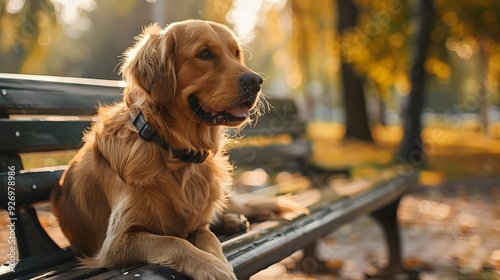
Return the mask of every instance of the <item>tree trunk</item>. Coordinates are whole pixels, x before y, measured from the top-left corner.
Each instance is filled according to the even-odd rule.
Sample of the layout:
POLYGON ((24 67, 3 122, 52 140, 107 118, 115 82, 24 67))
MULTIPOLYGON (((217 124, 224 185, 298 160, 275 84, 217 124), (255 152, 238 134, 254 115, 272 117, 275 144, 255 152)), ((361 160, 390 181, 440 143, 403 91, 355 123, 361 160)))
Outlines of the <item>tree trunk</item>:
POLYGON ((487 39, 483 38, 479 40, 479 56, 480 64, 479 62, 480 71, 478 95, 479 111, 479 117, 481 126, 484 133, 488 135, 489 119, 488 112, 489 114, 489 103, 488 90, 489 92, 488 83, 488 63, 489 53, 487 44, 487 39))
POLYGON ((416 5, 416 20, 418 28, 416 34, 413 57, 414 63, 411 70, 411 89, 403 116, 404 120, 404 136, 397 157, 398 160, 412 164, 414 166, 421 166, 425 161, 425 152, 421 137, 422 126, 421 119, 421 114, 425 101, 425 94, 424 87, 426 74, 425 73, 424 65, 427 55, 433 25, 435 18, 435 9, 433 0, 418 0, 416 5))
POLYGON ((386 126, 386 121, 385 119, 387 111, 387 106, 385 100, 381 98, 378 99, 379 103, 379 118, 380 123, 382 126, 386 126))
MULTIPOLYGON (((342 55, 341 71, 343 90, 344 102, 344 106, 346 114, 346 138, 353 138, 373 142, 369 124, 363 87, 363 79, 355 73, 350 64, 346 63, 342 55)), ((356 28, 358 11, 352 0, 338 0, 338 32, 340 36, 343 32, 351 28, 356 28)))

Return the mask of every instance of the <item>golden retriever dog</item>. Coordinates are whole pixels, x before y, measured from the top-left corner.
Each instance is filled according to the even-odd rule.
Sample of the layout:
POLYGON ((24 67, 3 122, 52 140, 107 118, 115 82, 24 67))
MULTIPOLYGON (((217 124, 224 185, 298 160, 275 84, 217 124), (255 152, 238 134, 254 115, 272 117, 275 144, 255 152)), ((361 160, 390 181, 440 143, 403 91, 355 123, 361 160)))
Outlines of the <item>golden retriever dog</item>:
POLYGON ((86 133, 84 145, 69 165, 52 197, 53 212, 58 217, 61 228, 75 250, 80 254, 82 262, 91 267, 119 268, 144 263, 154 263, 170 267, 194 279, 236 279, 231 266, 224 255, 219 241, 209 229, 216 211, 221 211, 225 208, 231 191, 232 169, 224 149, 228 136, 226 127, 241 127, 259 107, 262 78, 245 65, 242 51, 234 34, 225 25, 199 20, 189 20, 171 24, 163 30, 156 23, 146 27, 134 46, 125 52, 121 72, 127 85, 123 90, 123 102, 97 109, 99 118, 86 133))

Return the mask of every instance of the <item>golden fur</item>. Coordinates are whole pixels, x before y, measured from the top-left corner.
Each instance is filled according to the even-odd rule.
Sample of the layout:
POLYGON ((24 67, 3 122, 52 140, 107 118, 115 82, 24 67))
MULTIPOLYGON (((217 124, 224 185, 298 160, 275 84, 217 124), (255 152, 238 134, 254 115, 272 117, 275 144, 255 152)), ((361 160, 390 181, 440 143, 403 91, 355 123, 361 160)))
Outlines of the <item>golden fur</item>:
POLYGON ((254 111, 260 97, 260 77, 245 66, 241 50, 233 33, 223 25, 204 21, 190 20, 172 24, 163 30, 156 24, 146 27, 134 46, 125 52, 121 73, 128 84, 123 93, 123 102, 111 106, 98 108, 99 119, 85 135, 85 144, 73 160, 52 196, 53 210, 58 217, 62 229, 74 249, 80 252, 83 262, 90 266, 115 268, 144 263, 154 263, 168 266, 196 279, 236 279, 231 267, 224 256, 219 241, 208 228, 216 211, 221 211, 226 205, 232 181, 232 168, 223 150, 227 139, 226 126, 239 127, 249 119, 241 120, 245 110, 254 111), (148 142, 141 138, 131 120, 141 110, 145 118, 172 148, 209 152, 208 158, 202 163, 186 163, 174 157, 170 151, 153 142, 148 142), (224 120, 213 118, 211 122, 194 113, 188 98, 192 95, 196 96, 202 110, 211 114, 225 112, 224 120), (241 103, 245 94, 245 104, 241 103))

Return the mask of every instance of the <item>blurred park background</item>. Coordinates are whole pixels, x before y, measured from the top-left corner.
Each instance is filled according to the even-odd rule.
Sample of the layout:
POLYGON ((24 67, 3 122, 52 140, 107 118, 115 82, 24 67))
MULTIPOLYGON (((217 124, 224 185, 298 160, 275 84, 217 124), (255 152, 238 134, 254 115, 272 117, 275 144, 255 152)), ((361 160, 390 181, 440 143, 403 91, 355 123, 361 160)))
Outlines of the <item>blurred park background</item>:
MULTIPOLYGON (((433 254, 411 259, 429 263, 442 256, 465 279, 497 279, 500 268, 500 182, 500 143, 500 0, 490 0, 185 0, 181 1, 167 0, 0 0, 0 72, 79 77, 118 80, 118 66, 122 52, 132 45, 142 27, 152 22, 163 24, 190 18, 206 19, 224 23, 234 30, 244 46, 247 65, 264 77, 263 92, 271 98, 290 97, 297 101, 308 124, 308 135, 315 143, 313 159, 318 163, 335 168, 349 168, 354 178, 378 173, 380 167, 396 162, 406 162, 420 170, 420 183, 427 189, 403 201, 400 217, 407 224, 405 236, 417 238, 408 247, 419 251, 419 244, 437 244, 441 237, 455 245, 459 237, 464 239, 461 253, 437 251, 433 254), (491 180, 491 188, 476 188, 476 180, 491 180), (454 181, 457 188, 437 188, 454 181), (481 247, 480 257, 469 251, 481 247), (461 230, 464 223, 475 230, 461 230), (457 230, 445 236, 449 226, 457 230), (490 269, 487 274, 477 274, 486 268, 490 269)), ((65 164, 72 156, 55 154, 50 157, 26 157, 25 167, 51 166, 55 163, 65 164)), ((341 231, 334 239, 341 239, 356 230, 370 232, 368 222, 361 222, 341 231)), ((378 251, 374 249, 367 254, 373 259, 378 251)), ((349 269, 349 263, 345 258, 339 262, 349 269)), ((458 279, 437 277, 428 279, 458 279)), ((350 242, 359 244, 359 238, 350 242)))
POLYGON ((414 160, 421 166, 435 163, 442 154, 451 152, 455 158, 445 166, 447 172, 488 176, 500 169, 500 164, 493 155, 483 161, 473 158, 468 161, 461 160, 468 152, 498 155, 500 131, 500 2, 493 0, 468 1, 439 0, 432 1, 372 0, 251 0, 190 0, 180 1, 110 0, 99 2, 92 0, 38 0, 2 0, 0 4, 0 72, 110 79, 120 79, 117 69, 123 51, 132 45, 142 27, 152 22, 163 24, 189 18, 207 19, 227 24, 233 29, 245 47, 246 63, 265 77, 264 93, 271 98, 287 96, 297 100, 310 124, 310 135, 316 139, 322 152, 317 155, 317 160, 336 165, 371 163, 386 163, 393 160, 398 151, 409 161, 411 150, 427 150, 426 158, 413 154, 414 160), (404 134, 413 140, 413 147, 398 148, 404 134), (405 117, 410 118, 407 129, 414 133, 404 132, 405 117), (464 170, 455 167, 465 164, 470 165, 464 170), (334 147, 341 144, 348 145, 341 150, 334 147), (377 145, 376 151, 367 153, 373 145, 377 145))

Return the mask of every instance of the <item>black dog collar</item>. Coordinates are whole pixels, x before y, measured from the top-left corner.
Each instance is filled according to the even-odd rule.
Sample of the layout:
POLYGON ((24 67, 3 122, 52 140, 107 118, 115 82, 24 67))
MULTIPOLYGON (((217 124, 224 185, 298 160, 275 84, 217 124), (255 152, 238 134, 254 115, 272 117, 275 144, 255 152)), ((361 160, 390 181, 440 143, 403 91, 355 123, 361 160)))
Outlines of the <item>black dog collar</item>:
POLYGON ((151 126, 146 120, 141 110, 139 113, 133 120, 134 127, 137 127, 140 137, 149 142, 153 141, 168 151, 171 151, 172 155, 180 160, 184 162, 191 163, 202 163, 207 158, 208 154, 207 152, 202 152, 190 151, 186 149, 171 149, 168 144, 151 126))

